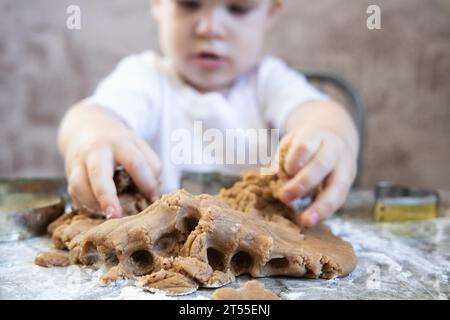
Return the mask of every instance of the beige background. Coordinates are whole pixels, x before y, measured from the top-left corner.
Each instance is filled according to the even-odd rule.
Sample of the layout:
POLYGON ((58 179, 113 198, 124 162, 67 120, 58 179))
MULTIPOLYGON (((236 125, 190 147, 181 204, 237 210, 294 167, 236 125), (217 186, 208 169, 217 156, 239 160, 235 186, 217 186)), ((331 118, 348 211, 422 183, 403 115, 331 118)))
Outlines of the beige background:
MULTIPOLYGON (((285 0, 286 4, 269 38, 267 50, 282 57, 294 67, 306 69, 317 68, 338 73, 352 82, 362 93, 368 106, 368 137, 364 165, 364 185, 370 187, 379 179, 425 187, 450 188, 450 2, 446 0, 391 0, 379 1, 349 0, 285 0), (366 27, 366 9, 369 4, 378 4, 382 10, 382 30, 369 31, 366 27)), ((55 145, 57 125, 67 108, 79 99, 90 94, 96 83, 112 69, 120 58, 130 53, 157 48, 156 27, 149 17, 148 1, 92 0, 88 1, 46 0, 0 0, 0 137, 0 176, 45 176, 63 175, 63 166, 55 145), (69 31, 65 25, 66 9, 69 4, 78 4, 82 11, 82 30, 69 31)))

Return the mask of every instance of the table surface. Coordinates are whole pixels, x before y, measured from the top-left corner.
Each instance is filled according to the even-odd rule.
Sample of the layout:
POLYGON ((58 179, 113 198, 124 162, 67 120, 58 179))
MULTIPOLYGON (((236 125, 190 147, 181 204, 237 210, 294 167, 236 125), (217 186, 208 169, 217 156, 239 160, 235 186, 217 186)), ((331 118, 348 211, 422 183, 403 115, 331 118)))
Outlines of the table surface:
MULTIPOLYGON (((357 257, 357 267, 349 276, 331 280, 315 280, 279 277, 258 279, 269 289, 284 299, 449 299, 450 295, 449 279, 450 275, 450 193, 446 192, 441 193, 442 204, 439 218, 427 221, 392 223, 374 223, 370 214, 373 198, 371 191, 352 191, 343 210, 325 223, 338 235, 353 244, 357 257)), ((44 268, 34 265, 33 260, 38 253, 53 250, 49 237, 40 237, 22 241, 0 243, 0 299, 143 299, 147 300, 160 299, 210 299, 214 289, 200 289, 196 293, 178 298, 146 292, 133 286, 133 280, 122 281, 106 286, 101 286, 98 281, 104 271, 76 265, 59 268, 44 268)), ((249 280, 249 276, 242 276, 228 286, 236 288, 242 283, 249 280)))

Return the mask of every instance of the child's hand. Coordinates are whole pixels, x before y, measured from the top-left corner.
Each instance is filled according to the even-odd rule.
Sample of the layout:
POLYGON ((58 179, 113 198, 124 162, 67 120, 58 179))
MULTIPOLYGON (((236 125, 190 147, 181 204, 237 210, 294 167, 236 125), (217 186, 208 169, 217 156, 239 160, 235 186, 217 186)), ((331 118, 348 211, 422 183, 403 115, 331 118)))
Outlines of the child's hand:
POLYGON ((76 113, 68 116, 66 120, 62 131, 71 132, 70 138, 65 137, 64 155, 65 159, 66 173, 68 180, 68 191, 77 207, 83 207, 104 213, 108 218, 115 217, 121 217, 122 212, 113 178, 114 168, 119 164, 123 166, 140 190, 146 197, 151 198, 159 193, 158 184, 160 172, 160 161, 148 144, 129 129, 122 123, 108 114, 100 114, 105 111, 91 110, 89 120, 96 119, 91 125, 85 123, 75 134, 70 128, 70 123, 82 123, 83 116, 79 117, 76 113))
POLYGON ((312 204, 297 218, 299 223, 309 227, 316 225, 320 221, 329 217, 343 205, 356 174, 357 165, 355 152, 336 134, 331 130, 310 127, 294 130, 282 139, 280 148, 288 144, 288 151, 286 155, 283 168, 292 179, 287 182, 281 191, 281 200, 287 203, 295 199, 306 195, 323 182, 323 189, 312 204))

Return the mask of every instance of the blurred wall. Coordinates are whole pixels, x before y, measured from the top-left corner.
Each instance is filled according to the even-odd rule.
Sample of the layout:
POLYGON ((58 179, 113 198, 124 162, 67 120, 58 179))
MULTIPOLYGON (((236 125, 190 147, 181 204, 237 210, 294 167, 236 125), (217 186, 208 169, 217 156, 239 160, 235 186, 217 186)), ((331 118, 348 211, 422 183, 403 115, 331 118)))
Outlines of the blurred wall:
MULTIPOLYGON (((450 188, 450 2, 446 0, 386 0, 382 1, 350 0, 323 0, 317 1, 285 0, 286 4, 276 23, 267 43, 267 51, 280 56, 294 67, 304 69, 318 69, 335 72, 350 80, 362 93, 368 106, 368 132, 364 165, 364 185, 368 187, 380 179, 426 187, 450 188), (382 30, 368 30, 366 26, 366 8, 371 4, 378 4, 382 10, 382 30)), ((120 58, 128 54, 148 49, 157 49, 156 24, 150 19, 148 1, 89 0, 0 0, 0 120, 0 176, 43 176, 63 174, 63 164, 56 150, 56 135, 58 123, 68 107, 79 99, 90 94, 99 80, 110 72, 120 58), (80 5, 82 15, 82 30, 71 30, 66 29, 66 8, 71 4, 80 5)))

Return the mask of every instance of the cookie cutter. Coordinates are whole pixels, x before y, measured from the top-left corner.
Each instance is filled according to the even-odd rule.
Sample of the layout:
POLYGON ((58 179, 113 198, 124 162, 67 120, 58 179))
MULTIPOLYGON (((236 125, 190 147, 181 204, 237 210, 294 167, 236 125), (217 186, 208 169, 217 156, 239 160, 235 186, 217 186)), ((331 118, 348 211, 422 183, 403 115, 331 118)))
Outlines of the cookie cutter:
POLYGON ((423 220, 437 218, 439 211, 440 198, 438 192, 434 190, 427 190, 401 185, 397 185, 383 181, 376 184, 375 189, 375 202, 373 208, 373 217, 376 222, 388 222, 414 220, 423 220))
POLYGON ((15 241, 22 240, 45 234, 48 224, 65 212, 68 202, 66 192, 66 184, 64 179, 42 178, 37 179, 29 178, 23 179, 0 179, 0 242, 15 241))

